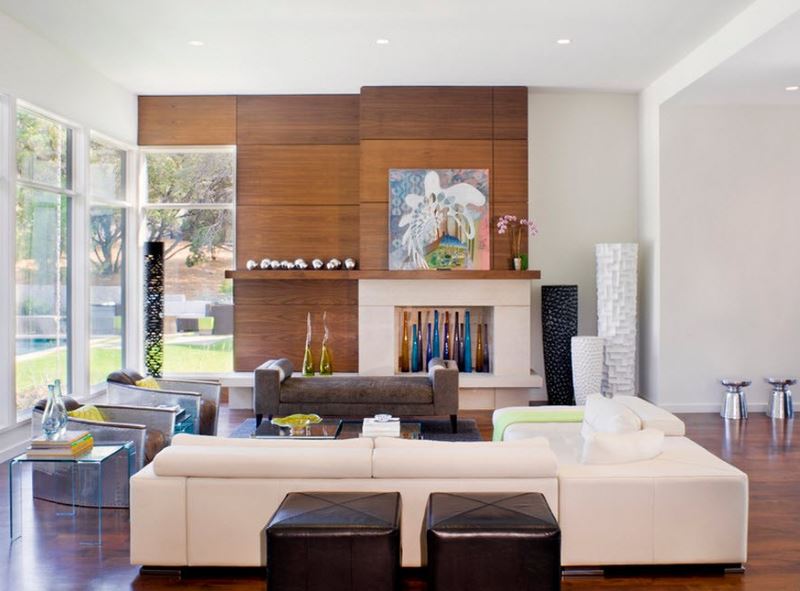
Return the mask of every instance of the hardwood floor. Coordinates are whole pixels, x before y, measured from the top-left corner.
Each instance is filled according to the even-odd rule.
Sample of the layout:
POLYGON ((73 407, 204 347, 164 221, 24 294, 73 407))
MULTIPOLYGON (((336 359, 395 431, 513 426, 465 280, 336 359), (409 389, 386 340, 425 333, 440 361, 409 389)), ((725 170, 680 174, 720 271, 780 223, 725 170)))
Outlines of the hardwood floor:
MULTIPOLYGON (((687 425, 688 436, 747 473, 750 479, 750 510, 749 555, 746 575, 679 571, 627 571, 592 577, 568 577, 563 580, 562 590, 612 589, 695 590, 800 591, 800 430, 795 434, 794 421, 771 422, 762 414, 754 414, 746 421, 725 423, 717 414, 682 415, 687 425)), ((102 547, 76 545, 82 536, 74 528, 92 523, 92 511, 80 510, 76 519, 55 515, 58 506, 42 501, 32 501, 27 490, 23 505, 23 537, 9 545, 8 466, 5 462, 0 468, 0 591, 142 590, 191 589, 246 591, 266 589, 261 569, 190 571, 182 577, 140 575, 137 568, 128 563, 128 512, 119 510, 104 510, 104 543, 102 547)), ((220 434, 227 434, 248 416, 248 412, 223 410, 220 421, 220 434)), ((421 572, 408 572, 404 578, 403 589, 421 591, 426 589, 421 572)), ((477 420, 484 439, 491 436, 490 412, 463 413, 477 420)))

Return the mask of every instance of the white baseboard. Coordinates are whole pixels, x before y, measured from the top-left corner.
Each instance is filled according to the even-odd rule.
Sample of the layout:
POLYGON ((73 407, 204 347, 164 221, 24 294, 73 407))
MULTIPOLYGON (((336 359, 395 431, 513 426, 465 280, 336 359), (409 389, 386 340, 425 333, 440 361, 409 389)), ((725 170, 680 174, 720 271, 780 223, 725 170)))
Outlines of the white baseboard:
MULTIPOLYGON (((666 404, 659 404, 660 407, 668 411, 675 413, 719 413, 721 409, 721 403, 713 403, 700 402, 696 403, 666 404)), ((748 403, 748 412, 755 413, 766 412, 767 408, 767 403, 748 403)))

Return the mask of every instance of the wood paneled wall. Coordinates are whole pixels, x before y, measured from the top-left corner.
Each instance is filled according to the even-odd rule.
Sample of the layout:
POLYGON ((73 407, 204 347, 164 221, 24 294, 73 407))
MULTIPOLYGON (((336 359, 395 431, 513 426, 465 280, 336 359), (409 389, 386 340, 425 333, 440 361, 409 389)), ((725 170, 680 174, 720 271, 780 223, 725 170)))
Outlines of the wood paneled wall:
MULTIPOLYGON (((489 184, 492 219, 509 212, 525 218, 528 204, 527 89, 522 87, 367 87, 362 89, 360 107, 360 199, 361 205, 360 264, 363 269, 387 269, 388 262, 388 169, 393 168, 485 168, 490 170, 489 184)), ((507 237, 494 234, 492 242, 492 269, 505 269, 510 267, 510 247, 507 237)))
MULTIPOLYGON (((324 96, 259 96, 239 97, 237 112, 237 267, 242 269, 250 258, 306 259, 359 257, 358 159, 358 95, 329 95, 324 96)), ((310 311, 313 317, 314 353, 318 357, 322 331, 322 312, 327 309, 335 368, 340 371, 358 371, 357 283, 352 281, 318 282, 282 282, 235 284, 235 366, 237 370, 251 369, 270 357, 288 357, 297 368, 301 367, 306 328, 305 315, 310 311)))
MULTIPOLYGON (((323 95, 207 97, 139 97, 139 144, 144 145, 237 145, 237 268, 243 268, 248 258, 358 258, 361 269, 388 269, 388 169, 393 168, 489 168, 492 217, 508 213, 526 217, 528 200, 527 89, 523 87, 364 87, 359 95, 323 95)), ((296 281, 235 282, 235 370, 251 370, 268 358, 289 357, 298 369, 302 362, 306 312, 313 312, 314 356, 319 356, 323 309, 328 311, 335 368, 339 371, 358 371, 357 281, 296 281)), ((510 265, 508 240, 493 234, 492 268, 503 269, 510 265)))

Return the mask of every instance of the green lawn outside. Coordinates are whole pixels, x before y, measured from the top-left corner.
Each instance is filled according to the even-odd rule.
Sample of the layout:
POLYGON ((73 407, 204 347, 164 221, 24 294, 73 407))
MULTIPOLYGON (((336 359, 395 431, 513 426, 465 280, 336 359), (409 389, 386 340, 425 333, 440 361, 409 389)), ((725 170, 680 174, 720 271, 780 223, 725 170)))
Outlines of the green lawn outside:
MULTIPOLYGON (((165 344, 164 373, 227 372, 233 369, 233 344, 231 338, 207 345, 165 344)), ((17 408, 29 408, 37 399, 46 396, 46 384, 58 377, 64 378, 66 363, 66 352, 62 349, 50 353, 16 361, 17 408)), ((90 357, 90 384, 98 384, 103 382, 109 373, 120 368, 120 350, 106 347, 92 347, 90 357)))

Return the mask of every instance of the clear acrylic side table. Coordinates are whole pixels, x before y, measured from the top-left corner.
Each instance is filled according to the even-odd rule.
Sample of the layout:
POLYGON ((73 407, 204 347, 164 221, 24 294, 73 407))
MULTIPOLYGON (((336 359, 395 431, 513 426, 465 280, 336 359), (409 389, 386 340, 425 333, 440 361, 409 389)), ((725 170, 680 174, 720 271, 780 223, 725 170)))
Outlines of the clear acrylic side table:
MULTIPOLYGON (((9 465, 9 483, 10 537, 12 542, 22 536, 22 468, 27 464, 42 464, 69 465, 71 470, 71 510, 57 514, 76 517, 77 481, 78 466, 89 466, 97 471, 96 489, 97 511, 97 540, 80 543, 91 545, 102 545, 102 521, 103 469, 113 462, 126 462, 129 477, 133 475, 135 463, 135 449, 132 442, 123 443, 96 445, 91 451, 76 457, 29 457, 25 453, 12 459, 9 465)), ((85 511, 93 510, 87 507, 85 511)))

